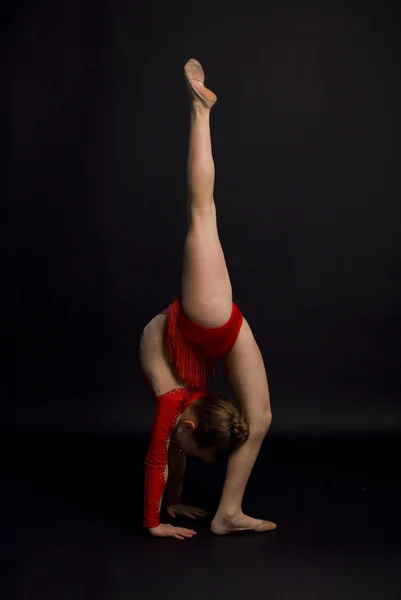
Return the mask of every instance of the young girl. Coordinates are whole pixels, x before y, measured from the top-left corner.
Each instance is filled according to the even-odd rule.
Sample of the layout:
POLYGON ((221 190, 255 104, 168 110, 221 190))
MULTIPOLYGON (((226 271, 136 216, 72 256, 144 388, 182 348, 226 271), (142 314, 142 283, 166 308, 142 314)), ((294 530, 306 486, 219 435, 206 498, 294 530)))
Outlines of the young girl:
POLYGON ((241 508, 244 491, 261 445, 271 423, 271 412, 268 384, 262 356, 248 324, 232 300, 231 284, 218 233, 214 197, 214 168, 210 132, 210 112, 217 99, 216 95, 204 86, 204 72, 198 60, 190 59, 183 69, 189 93, 191 109, 187 180, 187 202, 188 228, 184 250, 181 296, 146 326, 141 337, 141 369, 157 407, 145 464, 145 494, 144 525, 153 536, 177 538, 181 540, 196 535, 194 530, 160 523, 160 509, 163 496, 166 490, 167 510, 171 516, 181 515, 193 518, 205 516, 206 512, 202 509, 181 505, 181 495, 187 455, 195 455, 209 462, 228 457, 227 475, 219 507, 210 527, 215 534, 223 534, 245 530, 260 532, 276 529, 274 523, 251 518, 243 513, 241 508), (215 360, 224 357, 226 371, 241 408, 240 414, 226 396, 209 393, 207 384, 214 371, 215 360))

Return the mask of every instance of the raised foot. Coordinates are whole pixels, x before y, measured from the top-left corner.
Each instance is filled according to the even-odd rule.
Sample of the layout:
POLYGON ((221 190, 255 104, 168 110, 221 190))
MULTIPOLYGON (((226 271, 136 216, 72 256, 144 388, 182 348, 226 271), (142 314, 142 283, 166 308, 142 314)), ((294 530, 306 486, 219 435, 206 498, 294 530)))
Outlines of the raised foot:
POLYGON ((261 533, 274 530, 278 527, 275 523, 268 521, 254 519, 243 514, 231 519, 214 520, 211 524, 211 531, 217 535, 225 535, 233 533, 247 532, 256 533, 261 533))
POLYGON ((190 96, 190 98, 206 110, 210 110, 217 100, 217 96, 210 90, 204 86, 205 75, 202 67, 198 60, 192 58, 184 65, 184 74, 190 96))

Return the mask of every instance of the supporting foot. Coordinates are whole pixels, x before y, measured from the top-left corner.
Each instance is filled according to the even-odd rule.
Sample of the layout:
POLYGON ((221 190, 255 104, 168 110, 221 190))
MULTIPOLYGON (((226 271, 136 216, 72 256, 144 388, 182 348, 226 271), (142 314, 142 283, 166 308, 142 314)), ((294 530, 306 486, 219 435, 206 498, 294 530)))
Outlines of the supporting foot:
POLYGON ((274 530, 278 527, 275 523, 268 521, 264 521, 254 519, 243 514, 241 514, 231 519, 214 519, 211 525, 211 532, 217 535, 225 535, 233 533, 247 532, 252 533, 261 533, 274 530))
POLYGON ((191 100, 192 100, 206 110, 210 111, 217 100, 217 96, 210 90, 204 86, 205 75, 202 67, 198 60, 191 58, 184 67, 184 74, 191 100))

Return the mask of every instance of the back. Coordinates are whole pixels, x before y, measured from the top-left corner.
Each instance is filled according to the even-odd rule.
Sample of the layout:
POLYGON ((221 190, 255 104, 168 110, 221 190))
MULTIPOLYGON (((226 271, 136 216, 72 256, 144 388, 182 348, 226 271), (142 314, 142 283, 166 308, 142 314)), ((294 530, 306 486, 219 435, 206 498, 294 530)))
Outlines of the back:
POLYGON ((161 395, 177 387, 187 387, 187 385, 174 374, 171 368, 167 351, 164 343, 164 339, 166 324, 166 316, 163 314, 159 314, 150 321, 143 331, 140 342, 140 358, 142 367, 149 382, 154 391, 157 396, 161 395))

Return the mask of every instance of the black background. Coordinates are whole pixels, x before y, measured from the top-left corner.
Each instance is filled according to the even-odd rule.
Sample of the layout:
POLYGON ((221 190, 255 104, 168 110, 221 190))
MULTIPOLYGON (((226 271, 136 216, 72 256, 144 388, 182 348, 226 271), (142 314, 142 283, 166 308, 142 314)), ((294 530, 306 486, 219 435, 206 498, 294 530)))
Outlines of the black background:
MULTIPOLYGON (((2 13, 1 179, 1 429, 7 450, 4 455, 4 559, 10 588, 19 598, 66 597, 125 598, 143 584, 142 598, 166 594, 162 582, 142 577, 156 556, 166 585, 177 566, 164 554, 196 552, 216 556, 209 565, 217 596, 234 578, 233 571, 242 569, 245 583, 231 591, 234 598, 253 591, 248 575, 261 586, 266 574, 263 560, 278 561, 264 585, 273 598, 396 598, 400 524, 396 507, 400 497, 397 456, 401 416, 400 387, 400 76, 400 22, 397 2, 270 2, 254 4, 72 0, 32 2, 10 3, 2 13), (219 96, 211 117, 219 228, 237 303, 250 323, 264 356, 270 385, 274 421, 247 490, 244 510, 279 523, 275 534, 243 539, 209 537, 207 531, 185 544, 139 537, 144 455, 154 407, 139 376, 139 337, 145 324, 178 294, 185 227, 185 176, 189 115, 182 66, 192 56, 203 62, 209 87, 219 96), (142 556, 139 580, 132 578, 129 554, 142 556), (119 568, 110 567, 110 536, 119 547, 119 568), (216 568, 224 555, 232 557, 226 571, 216 568), (295 578, 288 579, 285 561, 290 561, 295 578), (353 568, 338 559, 350 553, 353 568), (72 530, 82 559, 73 551, 72 530), (61 588, 65 577, 72 588, 61 588)), ((186 487, 193 503, 216 509, 225 473, 195 461, 186 487)), ((178 597, 202 573, 180 563, 178 597)), ((221 372, 211 388, 229 390, 221 372)))

